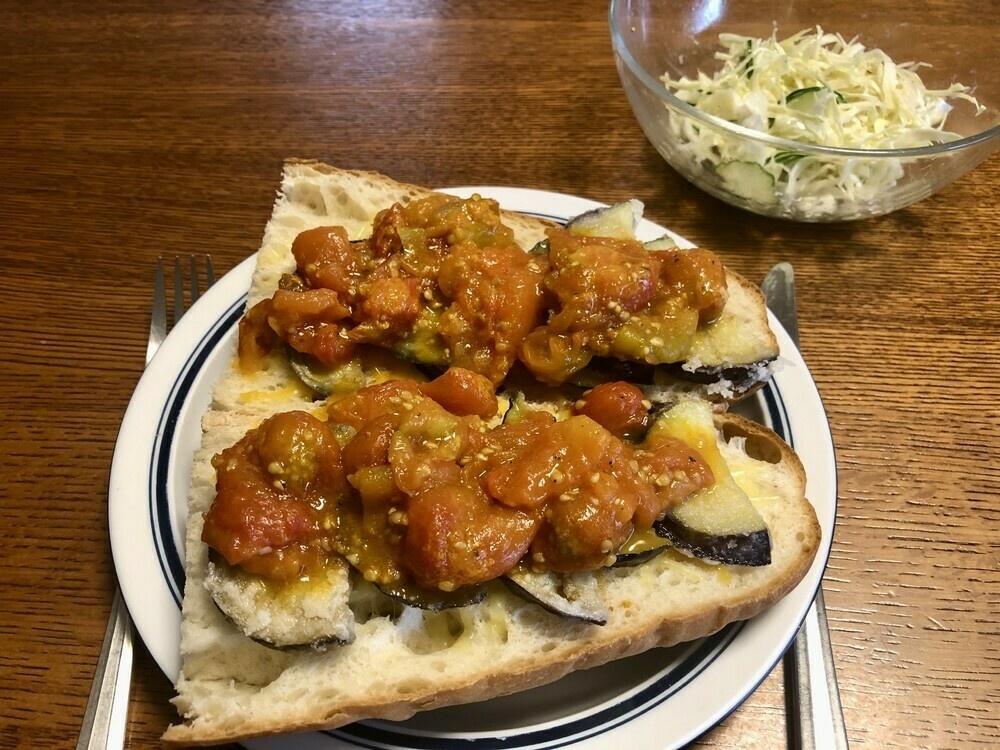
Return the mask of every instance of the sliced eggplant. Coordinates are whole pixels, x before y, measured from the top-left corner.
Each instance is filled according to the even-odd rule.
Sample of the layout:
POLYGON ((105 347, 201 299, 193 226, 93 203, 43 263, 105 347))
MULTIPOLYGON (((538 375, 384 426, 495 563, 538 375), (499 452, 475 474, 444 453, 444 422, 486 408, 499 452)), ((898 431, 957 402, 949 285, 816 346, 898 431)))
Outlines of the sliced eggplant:
POLYGON ((530 255, 541 256, 548 256, 550 252, 550 244, 548 238, 539 241, 528 251, 530 255))
MULTIPOLYGON (((371 383, 379 370, 401 369, 386 362, 386 358, 397 358, 432 375, 438 374, 449 366, 445 345, 437 331, 438 317, 428 309, 416 322, 410 332, 393 343, 382 357, 377 354, 381 347, 376 344, 361 345, 361 354, 337 366, 327 367, 309 355, 298 352, 289 346, 286 350, 290 366, 301 381, 313 391, 324 397, 337 393, 350 393, 371 383)), ((402 373, 401 377, 408 377, 410 373, 402 373)))
POLYGON ((654 382, 656 366, 643 362, 617 359, 608 357, 593 357, 588 366, 573 374, 571 383, 581 388, 588 389, 604 382, 625 381, 640 385, 648 385, 654 382))
POLYGON ((711 468, 715 482, 674 506, 667 516, 653 524, 656 533, 671 541, 676 547, 699 557, 728 564, 758 566, 770 564, 770 536, 765 522, 747 495, 731 475, 718 445, 719 438, 710 404, 700 400, 685 400, 658 414, 647 435, 647 440, 659 433, 679 439, 699 452, 711 468))
POLYGON ((411 379, 419 381, 439 375, 441 369, 416 363, 373 345, 359 346, 357 356, 337 367, 326 367, 310 356, 287 347, 287 354, 290 366, 302 382, 320 396, 347 395, 361 388, 391 379, 411 379))
POLYGON ((646 250, 661 251, 672 250, 678 248, 676 241, 669 235, 665 234, 658 238, 645 242, 643 246, 646 250))
POLYGON ((731 565, 760 566, 771 564, 771 544, 767 526, 746 495, 731 477, 684 500, 665 517, 653 525, 657 533, 670 541, 674 546, 695 556, 731 565))
POLYGON ((770 367, 777 357, 767 358, 747 365, 690 367, 682 363, 654 364, 604 357, 594 357, 587 366, 573 375, 571 383, 582 388, 591 388, 601 383, 623 380, 639 385, 674 386, 680 392, 694 392, 712 400, 721 397, 721 390, 727 390, 726 401, 735 401, 745 397, 761 387, 770 376, 770 367))
POLYGON ((376 583, 377 588, 390 598, 412 607, 435 612, 447 609, 469 606, 483 601, 487 593, 487 588, 486 584, 463 587, 450 592, 427 588, 413 583, 400 583, 388 584, 376 583))
POLYGON ((335 393, 350 393, 366 385, 364 370, 359 359, 355 358, 335 367, 326 367, 310 356, 287 347, 289 364, 297 376, 305 385, 318 394, 325 397, 335 393))
POLYGON ((502 420, 503 424, 515 424, 525 419, 528 415, 544 412, 550 414, 557 420, 564 419, 571 414, 572 406, 578 395, 572 398, 568 396, 566 392, 554 390, 547 391, 536 399, 529 400, 528 396, 521 390, 507 389, 502 395, 509 403, 502 420))
MULTIPOLYGON (((676 241, 669 235, 665 234, 660 237, 643 243, 643 247, 648 250, 670 250, 678 247, 676 241)), ((547 238, 537 242, 528 252, 532 255, 548 256, 550 252, 550 244, 547 238)), ((572 220, 566 226, 579 234, 590 234, 589 232, 580 230, 580 223, 585 223, 588 214, 584 214, 572 220)), ((628 219, 625 215, 611 223, 616 224, 623 223, 620 219, 628 219)), ((615 233, 624 231, 622 226, 615 226, 615 233)), ((622 233, 621 238, 631 238, 635 235, 622 233)), ((633 211, 634 222, 637 226, 638 220, 633 211)), ((596 209, 592 214, 609 209, 596 209)), ((641 207, 637 216, 641 218, 641 207)), ((626 206, 627 202, 616 206, 626 206)), ((600 235, 604 237, 613 235, 600 235)))
POLYGON ((777 360, 776 356, 759 360, 749 364, 718 366, 706 366, 690 367, 680 363, 663 364, 655 366, 650 382, 652 384, 665 384, 673 381, 705 386, 724 386, 731 394, 727 400, 733 401, 744 398, 763 386, 771 376, 771 366, 777 360))
POLYGON ((504 583, 521 598, 539 605, 548 611, 561 616, 580 620, 599 625, 607 624, 609 612, 598 585, 596 575, 592 572, 562 574, 549 571, 536 571, 521 563, 503 577, 504 583))
POLYGON ((508 400, 508 407, 503 417, 503 424, 515 424, 523 420, 528 412, 530 411, 523 393, 519 392, 515 392, 508 400))
POLYGON ((450 365, 448 354, 436 328, 429 325, 422 325, 419 320, 413 330, 404 337, 394 342, 390 347, 392 352, 405 360, 420 366, 444 370, 450 365))
POLYGON ((573 233, 586 236, 607 237, 618 239, 634 239, 636 229, 642 216, 644 207, 641 201, 633 199, 585 212, 573 218, 566 224, 566 228, 573 233))
POLYGON ((616 560, 613 567, 633 567, 645 563, 673 546, 669 540, 658 534, 652 528, 646 531, 633 533, 632 537, 622 546, 616 554, 616 560))
POLYGON ((333 559, 322 574, 280 585, 268 581, 229 564, 212 551, 204 585, 223 614, 248 637, 260 643, 280 650, 306 648, 323 651, 329 644, 345 644, 354 641, 354 616, 348 604, 350 593, 348 568, 345 562, 333 559))

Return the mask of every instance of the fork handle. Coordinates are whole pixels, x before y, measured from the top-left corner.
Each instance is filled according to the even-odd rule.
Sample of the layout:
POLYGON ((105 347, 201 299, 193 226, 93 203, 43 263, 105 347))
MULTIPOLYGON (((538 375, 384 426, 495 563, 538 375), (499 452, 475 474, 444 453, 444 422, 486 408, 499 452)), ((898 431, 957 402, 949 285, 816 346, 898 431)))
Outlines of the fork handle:
POLYGON ((122 748, 124 744, 127 719, 128 698, 133 658, 132 627, 127 608, 119 590, 116 591, 88 703, 77 745, 77 750, 108 750, 122 748))
POLYGON ((790 735, 798 740, 790 744, 798 750, 848 750, 849 746, 839 693, 822 591, 820 587, 793 644, 786 656, 786 664, 792 668, 786 670, 786 677, 792 684, 788 687, 793 709, 790 718, 796 728, 790 735))

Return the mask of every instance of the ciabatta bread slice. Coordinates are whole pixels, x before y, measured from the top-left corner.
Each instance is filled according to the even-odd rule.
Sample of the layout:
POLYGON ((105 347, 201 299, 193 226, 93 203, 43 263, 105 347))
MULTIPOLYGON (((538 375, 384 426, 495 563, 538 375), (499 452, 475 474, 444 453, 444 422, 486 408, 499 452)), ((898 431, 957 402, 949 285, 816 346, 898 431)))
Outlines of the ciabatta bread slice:
POLYGON ((418 711, 490 698, 549 683, 568 673, 648 650, 706 636, 734 621, 753 617, 788 593, 806 573, 819 546, 820 531, 813 509, 804 496, 805 476, 800 461, 786 444, 765 428, 733 414, 716 415, 718 445, 726 461, 765 520, 771 536, 771 564, 759 567, 719 566, 670 550, 638 566, 602 569, 596 575, 609 614, 605 626, 554 615, 495 584, 482 603, 435 613, 394 604, 364 584, 356 585, 351 601, 356 620, 354 642, 319 652, 280 652, 266 649, 239 635, 216 611, 207 592, 197 590, 185 598, 184 665, 175 702, 185 721, 168 729, 164 740, 174 745, 213 744, 273 734, 336 727, 362 718, 405 719, 418 711))
MULTIPOLYGON (((592 366, 580 375, 583 386, 609 379, 628 379, 656 386, 652 391, 666 399, 675 394, 692 394, 727 403, 749 395, 767 381, 778 352, 777 340, 769 327, 765 304, 759 288, 729 268, 725 270, 730 297, 718 319, 696 331, 688 359, 683 362, 652 367, 638 363, 623 362, 609 370, 592 366)), ((248 301, 248 308, 273 294, 282 275, 296 270, 290 247, 295 237, 304 230, 327 225, 344 226, 352 240, 369 236, 376 213, 396 202, 406 203, 430 195, 431 191, 371 172, 343 170, 315 161, 289 160, 284 167, 282 184, 258 254, 248 301)), ((296 378, 282 349, 275 352, 258 373, 241 372, 234 366, 215 392, 219 408, 264 412, 296 408, 318 397, 296 378)), ((516 243, 527 251, 544 239, 548 221, 504 210, 503 222, 513 230, 516 243)))

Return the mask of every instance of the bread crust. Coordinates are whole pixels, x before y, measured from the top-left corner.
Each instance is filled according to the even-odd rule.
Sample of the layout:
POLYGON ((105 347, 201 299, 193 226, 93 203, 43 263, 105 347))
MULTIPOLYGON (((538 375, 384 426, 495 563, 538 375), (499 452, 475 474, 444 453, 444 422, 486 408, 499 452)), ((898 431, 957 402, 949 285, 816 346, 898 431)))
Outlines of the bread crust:
MULTIPOLYGON (((162 738, 167 746, 209 745, 271 735, 332 728, 367 718, 400 720, 427 709, 485 700, 550 683, 569 673, 661 647, 711 635, 729 623, 753 617, 786 595, 806 575, 822 538, 814 510, 805 497, 805 471, 791 448, 766 428, 729 412, 715 415, 721 448, 736 458, 744 455, 736 444, 751 446, 755 480, 772 490, 759 509, 772 534, 772 564, 761 568, 733 568, 721 577, 718 568, 671 550, 636 568, 604 569, 597 574, 611 616, 603 627, 558 617, 518 598, 497 583, 485 601, 456 612, 430 614, 416 610, 358 613, 354 642, 319 652, 275 652, 247 639, 216 610, 204 584, 209 555, 200 541, 202 514, 210 505, 214 490, 210 456, 274 412, 297 408, 314 409, 313 395, 289 386, 291 374, 278 362, 269 371, 251 382, 234 365, 215 388, 213 405, 203 420, 203 444, 196 456, 189 509, 181 650, 184 663, 175 701, 185 721, 170 727, 162 738), (720 437, 728 432, 741 438, 731 445, 720 437), (262 400, 246 396, 250 392, 268 394, 262 400), (434 636, 444 623, 447 636, 434 636)), ((289 239, 310 224, 331 223, 334 205, 361 229, 364 211, 428 194, 424 188, 396 182, 376 173, 340 169, 315 161, 291 159, 286 163, 284 182, 258 258, 250 301, 272 292, 276 268, 286 268, 289 239), (291 199, 307 208, 284 215, 291 199)), ((754 303, 734 325, 759 325, 763 313, 764 346, 777 350, 758 288, 730 271, 731 288, 754 303)), ((545 224, 528 217, 507 214, 523 244, 544 233, 545 224)))

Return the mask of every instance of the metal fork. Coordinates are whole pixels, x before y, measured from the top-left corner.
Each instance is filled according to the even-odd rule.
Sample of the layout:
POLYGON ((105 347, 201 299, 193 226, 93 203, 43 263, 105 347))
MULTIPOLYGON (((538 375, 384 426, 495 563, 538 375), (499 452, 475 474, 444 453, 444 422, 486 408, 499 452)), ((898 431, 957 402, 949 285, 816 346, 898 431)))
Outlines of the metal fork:
MULTIPOLYGON (((133 626, 120 590, 117 586, 81 730, 76 747, 80 750, 106 750, 121 748, 124 744, 133 657, 133 626)), ((155 267, 152 311, 146 357, 147 367, 167 334, 167 301, 162 258, 158 258, 155 267)), ((185 312, 200 297, 199 278, 199 256, 189 256, 187 304, 185 301, 185 282, 180 258, 175 258, 173 266, 173 324, 177 323, 185 312)), ((211 256, 204 255, 204 286, 206 290, 215 282, 215 276, 211 256)))

